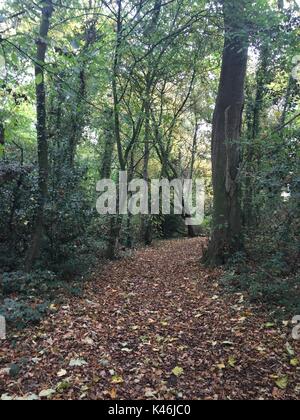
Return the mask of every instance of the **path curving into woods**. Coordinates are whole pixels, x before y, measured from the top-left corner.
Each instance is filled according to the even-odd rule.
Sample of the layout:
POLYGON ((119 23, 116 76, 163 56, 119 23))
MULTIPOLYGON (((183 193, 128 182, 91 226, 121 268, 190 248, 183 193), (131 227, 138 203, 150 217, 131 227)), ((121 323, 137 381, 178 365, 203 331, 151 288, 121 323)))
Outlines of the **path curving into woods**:
POLYGON ((292 342, 290 326, 266 327, 270 319, 258 308, 250 307, 241 294, 227 295, 219 285, 220 272, 205 269, 199 262, 205 239, 193 239, 163 242, 154 247, 137 251, 133 257, 107 264, 87 285, 82 299, 68 299, 37 327, 17 334, 2 344, 0 354, 0 395, 29 398, 42 392, 52 399, 182 399, 259 399, 273 399, 299 398, 299 369, 290 365, 290 357, 285 347, 288 340, 299 358, 300 352, 299 343, 292 342), (6 367, 12 363, 16 363, 22 368, 16 377, 8 377, 6 367))

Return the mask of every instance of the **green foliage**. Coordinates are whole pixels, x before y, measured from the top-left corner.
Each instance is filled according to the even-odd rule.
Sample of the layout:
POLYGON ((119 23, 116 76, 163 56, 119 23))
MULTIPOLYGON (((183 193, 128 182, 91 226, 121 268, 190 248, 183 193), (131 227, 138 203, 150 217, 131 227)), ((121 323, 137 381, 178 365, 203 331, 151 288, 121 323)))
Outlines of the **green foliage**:
POLYGON ((2 292, 4 296, 16 293, 21 293, 21 294, 30 296, 35 295, 39 296, 51 290, 57 289, 60 285, 58 279, 54 273, 47 271, 37 271, 30 274, 22 272, 17 272, 3 273, 2 276, 1 286, 2 292))
POLYGON ((0 315, 4 316, 9 324, 17 328, 23 328, 31 324, 38 324, 41 320, 47 313, 49 304, 47 303, 38 304, 22 299, 4 299, 4 303, 0 304, 0 315))

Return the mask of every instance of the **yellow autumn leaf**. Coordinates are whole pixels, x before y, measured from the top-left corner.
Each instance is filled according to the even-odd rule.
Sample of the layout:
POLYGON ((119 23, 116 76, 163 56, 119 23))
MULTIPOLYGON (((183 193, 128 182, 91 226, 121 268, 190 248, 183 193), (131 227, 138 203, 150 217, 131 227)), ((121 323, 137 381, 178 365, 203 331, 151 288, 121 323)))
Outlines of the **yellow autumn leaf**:
POLYGON ((234 368, 237 362, 235 358, 236 357, 230 356, 232 357, 229 357, 228 361, 228 365, 233 368, 234 368))
POLYGON ((114 384, 120 384, 124 383, 124 379, 120 376, 117 375, 113 376, 111 382, 114 384))
POLYGON ((296 367, 299 365, 299 360, 297 358, 293 358, 290 362, 291 366, 296 367))
POLYGON ((217 364, 217 366, 219 370, 223 370, 226 369, 226 368, 225 364, 221 363, 219 364, 217 364))
POLYGON ((117 392, 115 388, 113 388, 109 393, 109 394, 111 398, 112 399, 116 399, 117 395, 117 392))
POLYGON ((287 388, 289 381, 288 376, 284 376, 282 377, 281 377, 275 382, 278 387, 283 390, 285 390, 287 388))
POLYGON ((183 368, 179 367, 180 366, 176 366, 172 371, 173 375, 177 376, 175 377, 180 377, 184 372, 183 368))

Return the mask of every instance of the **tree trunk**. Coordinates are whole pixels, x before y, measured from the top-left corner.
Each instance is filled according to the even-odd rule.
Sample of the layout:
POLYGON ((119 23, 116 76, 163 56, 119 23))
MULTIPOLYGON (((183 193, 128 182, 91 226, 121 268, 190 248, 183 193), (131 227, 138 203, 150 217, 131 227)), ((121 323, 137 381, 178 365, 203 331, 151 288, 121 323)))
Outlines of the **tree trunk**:
POLYGON ((244 89, 247 66, 248 50, 248 38, 245 27, 245 1, 235 2, 224 0, 225 40, 222 68, 218 94, 213 122, 212 147, 213 184, 214 196, 214 215, 212 236, 206 256, 206 262, 213 266, 224 264, 230 256, 242 248, 242 224, 241 209, 238 180, 239 169, 241 161, 240 154, 240 140, 244 99, 244 89))
POLYGON ((43 229, 44 209, 48 191, 48 144, 46 124, 46 104, 45 81, 45 75, 44 68, 47 49, 47 40, 53 9, 52 0, 43 0, 42 17, 40 27, 39 36, 36 42, 37 46, 37 51, 35 71, 36 91, 37 113, 37 132, 38 154, 39 178, 39 190, 38 205, 35 218, 34 230, 25 265, 25 271, 30 272, 36 259, 38 258, 40 252, 43 229))
MULTIPOLYGON (((151 85, 150 74, 148 73, 146 80, 145 106, 145 124, 144 147, 143 172, 143 178, 145 182, 149 183, 149 170, 150 148, 150 130, 151 104, 151 100, 150 95, 151 85)), ((152 243, 152 231, 151 216, 147 215, 142 215, 141 222, 141 229, 143 240, 146 246, 150 246, 152 243)))
POLYGON ((270 56, 268 46, 261 49, 260 58, 260 64, 256 76, 256 82, 257 84, 253 112, 251 108, 248 114, 249 121, 248 122, 248 144, 245 156, 246 162, 246 171, 245 190, 243 202, 244 223, 247 227, 252 226, 255 222, 255 210, 254 206, 255 186, 252 179, 252 175, 257 165, 257 159, 255 155, 255 147, 254 143, 261 131, 261 119, 263 108, 263 104, 265 93, 265 86, 268 81, 268 61, 270 56))
POLYGON ((101 179, 110 179, 111 175, 111 169, 115 143, 114 133, 113 118, 113 113, 112 109, 107 108, 104 112, 105 121, 105 125, 104 129, 105 133, 105 146, 103 155, 102 160, 102 165, 100 171, 100 175, 101 179))
POLYGON ((0 145, 4 146, 5 144, 5 132, 4 125, 1 121, 0 124, 0 145))
POLYGON ((5 130, 3 122, 0 121, 0 159, 3 159, 5 156, 5 130))
MULTIPOLYGON (((118 92, 118 79, 120 60, 120 53, 122 41, 122 0, 117 0, 118 11, 117 13, 116 40, 112 78, 113 107, 115 143, 116 142, 120 168, 121 172, 126 170, 126 162, 123 154, 121 133, 120 112, 120 106, 118 92)), ((120 214, 111 217, 110 224, 110 228, 107 252, 107 257, 114 260, 117 256, 119 242, 123 218, 120 214)), ((119 191, 119 184, 117 187, 117 191, 119 191)))

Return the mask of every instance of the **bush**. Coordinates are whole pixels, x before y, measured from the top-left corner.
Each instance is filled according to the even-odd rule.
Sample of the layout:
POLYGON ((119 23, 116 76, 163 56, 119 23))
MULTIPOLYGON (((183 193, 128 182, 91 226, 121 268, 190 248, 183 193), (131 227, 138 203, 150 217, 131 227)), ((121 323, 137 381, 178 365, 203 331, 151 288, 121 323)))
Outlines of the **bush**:
POLYGON ((39 303, 29 302, 22 299, 21 300, 15 299, 5 299, 3 303, 0 306, 0 315, 4 316, 7 322, 13 326, 19 328, 25 327, 30 324, 38 324, 47 312, 50 303, 39 303))
POLYGON ((54 273, 47 271, 37 271, 30 273, 30 274, 18 271, 19 272, 3 273, 1 283, 2 295, 7 296, 15 293, 19 293, 23 295, 41 295, 48 292, 53 289, 57 289, 61 285, 58 279, 54 273))
POLYGON ((293 274, 285 275, 287 267, 279 254, 272 257, 260 265, 256 265, 247 261, 245 255, 238 253, 230 263, 230 271, 228 270, 222 278, 221 282, 228 291, 243 291, 248 293, 250 301, 254 303, 263 303, 267 308, 278 311, 278 315, 287 313, 294 315, 300 312, 300 272, 293 274))

